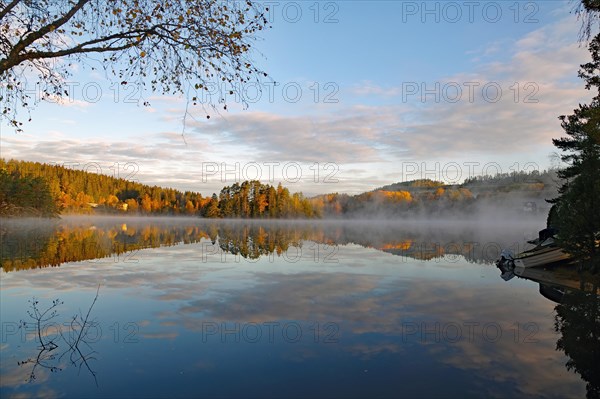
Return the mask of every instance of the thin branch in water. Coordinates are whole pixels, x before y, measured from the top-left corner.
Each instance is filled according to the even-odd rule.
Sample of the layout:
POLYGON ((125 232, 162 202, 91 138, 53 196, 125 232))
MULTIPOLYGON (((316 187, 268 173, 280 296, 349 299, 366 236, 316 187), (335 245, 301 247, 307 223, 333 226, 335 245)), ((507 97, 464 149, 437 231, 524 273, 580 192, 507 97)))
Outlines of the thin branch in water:
POLYGON ((69 326, 71 333, 77 332, 77 336, 74 340, 72 337, 67 338, 59 327, 59 333, 63 341, 67 343, 68 347, 57 359, 55 354, 50 353, 59 347, 52 339, 45 342, 42 336, 42 332, 47 328, 47 322, 57 316, 56 307, 64 303, 57 299, 53 301, 51 306, 43 312, 39 310, 38 305, 39 301, 34 298, 30 301, 32 309, 27 311, 28 315, 35 320, 31 323, 21 321, 21 327, 25 328, 28 324, 32 324, 36 326, 37 338, 40 343, 40 350, 35 360, 31 358, 24 361, 18 362, 18 366, 33 363, 33 366, 29 376, 29 382, 33 382, 36 378, 35 374, 38 366, 48 369, 52 372, 62 371, 61 368, 50 363, 59 364, 64 356, 68 353, 71 364, 78 367, 78 374, 84 365, 93 377, 96 385, 98 388, 98 382, 96 372, 92 370, 89 361, 98 359, 93 354, 97 354, 86 339, 89 332, 89 327, 97 324, 90 320, 90 315, 93 308, 98 299, 99 295, 100 284, 99 284, 93 301, 84 317, 82 313, 73 317, 69 326), (80 346, 83 342, 89 348, 90 352, 85 355, 80 346))

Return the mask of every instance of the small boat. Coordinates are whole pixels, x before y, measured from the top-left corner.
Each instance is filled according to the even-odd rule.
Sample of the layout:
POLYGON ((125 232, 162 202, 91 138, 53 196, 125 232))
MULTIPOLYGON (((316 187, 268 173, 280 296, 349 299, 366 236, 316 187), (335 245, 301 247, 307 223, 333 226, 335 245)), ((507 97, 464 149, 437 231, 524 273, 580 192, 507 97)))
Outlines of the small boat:
POLYGON ((528 242, 535 245, 535 247, 515 255, 510 251, 506 250, 502 251, 501 258, 497 263, 499 267, 504 270, 509 271, 516 268, 520 269, 547 265, 568 260, 570 259, 570 256, 557 246, 554 240, 554 235, 555 231, 552 229, 545 229, 539 232, 539 237, 528 242))
POLYGON ((548 238, 532 249, 520 253, 513 257, 513 260, 515 267, 522 268, 536 267, 563 261, 567 260, 571 257, 554 243, 553 238, 548 238))

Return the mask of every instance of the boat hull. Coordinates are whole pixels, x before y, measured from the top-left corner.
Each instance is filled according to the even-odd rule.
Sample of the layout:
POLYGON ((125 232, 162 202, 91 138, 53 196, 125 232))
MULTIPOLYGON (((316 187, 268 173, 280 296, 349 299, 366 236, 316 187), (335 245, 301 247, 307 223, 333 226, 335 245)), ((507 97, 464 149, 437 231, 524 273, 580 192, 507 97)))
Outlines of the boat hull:
POLYGON ((526 268, 540 266, 563 261, 569 259, 569 255, 562 251, 562 249, 558 247, 553 246, 522 253, 514 258, 514 266, 521 268, 526 268))

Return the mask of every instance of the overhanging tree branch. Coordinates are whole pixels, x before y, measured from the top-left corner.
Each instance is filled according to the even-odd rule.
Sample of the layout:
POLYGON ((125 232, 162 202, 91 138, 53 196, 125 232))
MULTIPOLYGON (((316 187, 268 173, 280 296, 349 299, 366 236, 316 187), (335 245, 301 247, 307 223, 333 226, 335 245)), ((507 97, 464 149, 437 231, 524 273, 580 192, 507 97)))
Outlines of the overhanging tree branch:
MULTIPOLYGON (((32 73, 37 73, 36 85, 42 91, 41 102, 47 98, 66 95, 65 82, 71 74, 70 64, 83 62, 90 54, 103 54, 102 67, 120 82, 126 76, 158 93, 183 94, 198 97, 197 90, 207 90, 209 82, 232 84, 261 80, 266 74, 257 68, 249 56, 258 32, 268 27, 264 12, 250 0, 244 3, 234 0, 183 0, 172 2, 149 0, 142 2, 134 0, 93 1, 89 0, 39 0, 35 2, 13 1, 0 11, 0 77, 2 108, 0 112, 0 120, 6 120, 19 131, 22 124, 17 118, 17 112, 22 106, 29 111, 37 103, 29 101, 27 83, 36 80, 32 73)), ((206 105, 217 106, 209 100, 206 105)))
POLYGON ((17 42, 6 59, 1 61, 0 62, 0 73, 7 69, 15 66, 19 64, 19 53, 32 43, 49 33, 64 25, 68 21, 90 0, 81 0, 73 6, 66 14, 44 26, 38 30, 30 33, 17 42))
POLYGON ((21 0, 13 0, 13 1, 0 10, 0 20, 12 10, 21 0))

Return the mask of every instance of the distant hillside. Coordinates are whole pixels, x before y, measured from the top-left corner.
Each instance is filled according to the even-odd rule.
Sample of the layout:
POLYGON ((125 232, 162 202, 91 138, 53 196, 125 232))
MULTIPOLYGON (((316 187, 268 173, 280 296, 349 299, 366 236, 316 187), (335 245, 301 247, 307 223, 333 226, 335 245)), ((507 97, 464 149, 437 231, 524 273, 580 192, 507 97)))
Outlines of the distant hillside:
POLYGON ((479 216, 534 215, 546 215, 550 207, 546 200, 557 196, 555 171, 535 172, 525 173, 525 172, 468 178, 463 184, 447 185, 442 182, 425 179, 390 184, 372 191, 352 196, 337 193, 318 196, 310 199, 324 217, 377 218, 412 217, 479 216))
POLYGON ((478 176, 467 179, 461 186, 476 191, 502 191, 507 192, 520 190, 531 191, 542 190, 550 193, 554 193, 558 184, 558 180, 555 169, 541 172, 537 171, 533 171, 528 173, 524 172, 500 174, 492 176, 478 176))
POLYGON ((398 191, 402 190, 409 191, 415 191, 426 190, 434 188, 443 187, 445 184, 441 182, 428 179, 417 179, 419 180, 414 180, 403 182, 394 183, 389 185, 384 186, 373 191, 398 191))

